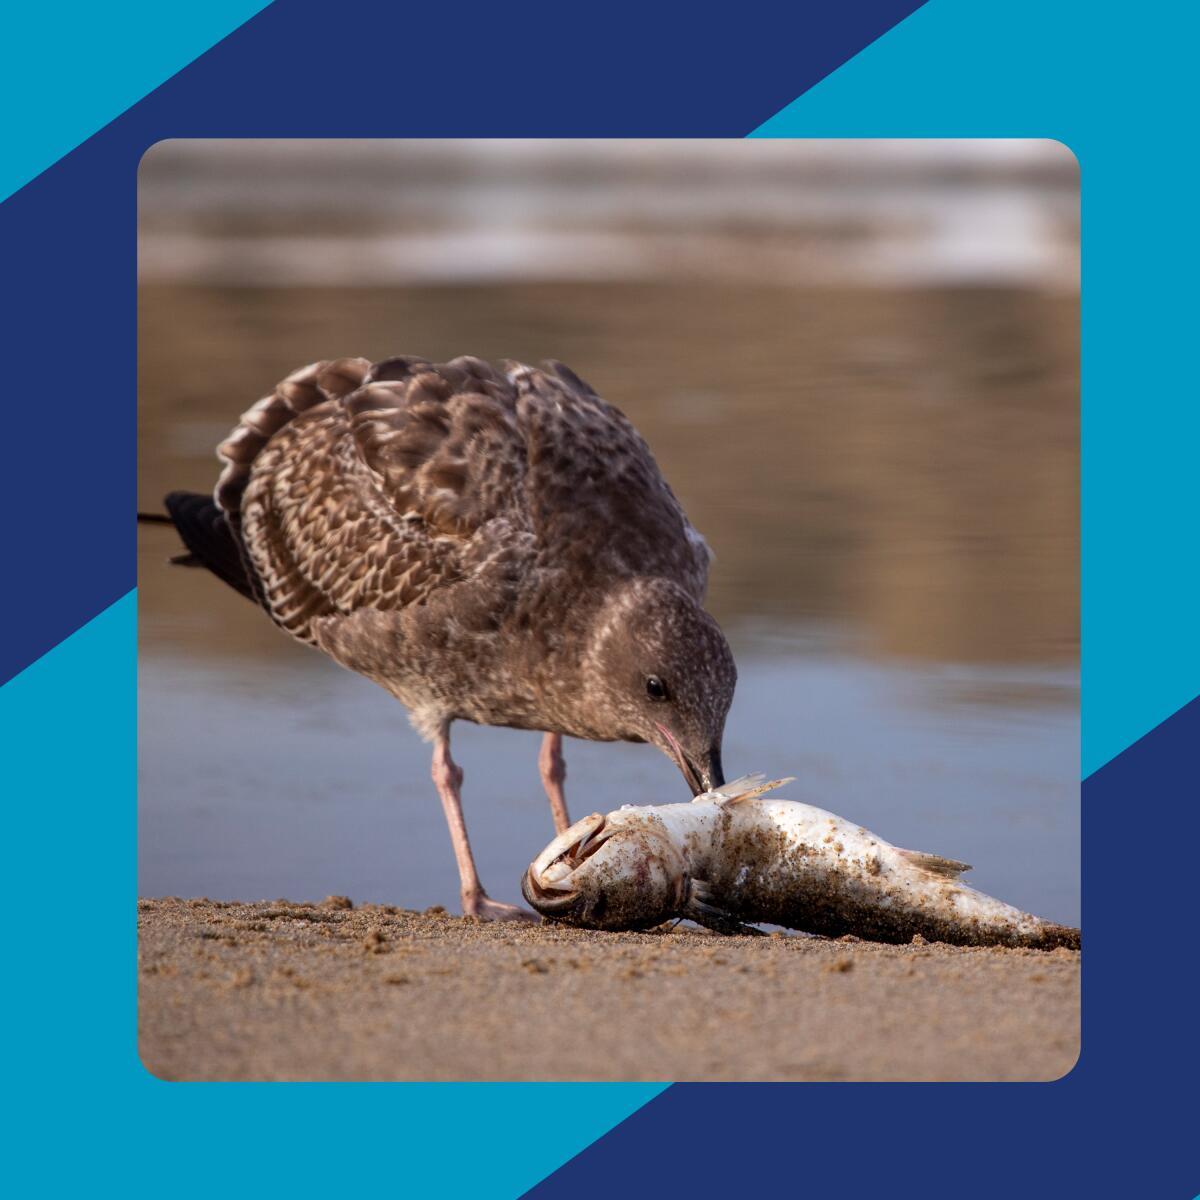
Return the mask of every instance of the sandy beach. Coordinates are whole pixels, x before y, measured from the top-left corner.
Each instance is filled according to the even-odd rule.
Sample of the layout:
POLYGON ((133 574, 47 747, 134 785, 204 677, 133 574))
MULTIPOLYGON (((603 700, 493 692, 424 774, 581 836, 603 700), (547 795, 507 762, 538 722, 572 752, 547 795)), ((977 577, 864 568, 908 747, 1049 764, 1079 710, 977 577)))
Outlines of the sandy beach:
POLYGON ((332 897, 314 904, 166 899, 139 899, 139 1044, 142 1063, 161 1079, 186 1080, 1052 1080, 1069 1071, 1079 1054, 1079 953, 914 945, 900 947, 798 936, 722 937, 682 926, 635 934, 601 934, 550 926, 490 925, 432 910, 421 913, 332 897))

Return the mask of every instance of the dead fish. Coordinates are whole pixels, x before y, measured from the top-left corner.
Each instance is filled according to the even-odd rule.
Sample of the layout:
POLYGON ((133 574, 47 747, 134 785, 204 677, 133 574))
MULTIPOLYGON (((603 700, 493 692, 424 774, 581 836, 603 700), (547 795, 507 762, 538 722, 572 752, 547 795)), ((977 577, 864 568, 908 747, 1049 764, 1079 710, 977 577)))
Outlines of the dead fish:
POLYGON ((692 802, 640 807, 626 806, 609 814, 591 813, 554 839, 531 864, 521 884, 525 898, 542 916, 571 925, 602 930, 644 930, 674 918, 687 918, 724 933, 759 933, 751 923, 768 923, 832 937, 847 936, 900 944, 917 938, 960 945, 1079 949, 1080 930, 1043 920, 964 885, 959 878, 968 864, 895 846, 853 823, 812 805, 760 796, 791 780, 765 782, 756 774, 697 796, 692 802))

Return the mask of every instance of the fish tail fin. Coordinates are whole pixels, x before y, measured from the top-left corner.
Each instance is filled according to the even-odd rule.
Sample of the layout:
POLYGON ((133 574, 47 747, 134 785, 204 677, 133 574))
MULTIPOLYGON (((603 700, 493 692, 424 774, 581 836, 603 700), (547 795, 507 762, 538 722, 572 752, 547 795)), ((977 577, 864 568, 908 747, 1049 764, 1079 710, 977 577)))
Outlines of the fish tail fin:
POLYGON ((1028 945, 1032 948, 1050 950, 1061 948, 1073 950, 1081 950, 1081 930, 1077 928, 1046 921, 1042 921, 1037 932, 1029 938, 1028 945))
POLYGON ((948 879, 956 879, 963 873, 971 869, 969 864, 932 854, 912 850, 897 848, 897 852, 911 865, 936 876, 948 879))

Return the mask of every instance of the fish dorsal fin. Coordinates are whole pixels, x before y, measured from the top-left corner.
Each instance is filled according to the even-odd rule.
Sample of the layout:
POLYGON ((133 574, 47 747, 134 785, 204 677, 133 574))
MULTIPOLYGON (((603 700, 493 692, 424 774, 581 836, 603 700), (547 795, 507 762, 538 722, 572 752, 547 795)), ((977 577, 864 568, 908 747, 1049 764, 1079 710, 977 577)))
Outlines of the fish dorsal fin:
POLYGON ((762 772, 744 776, 695 797, 693 802, 704 801, 715 801, 723 805, 737 804, 764 794, 794 780, 795 777, 786 777, 763 783, 765 776, 762 772))
POLYGON ((962 873, 971 869, 969 864, 928 853, 898 848, 898 853, 910 864, 933 875, 948 879, 957 879, 962 873))

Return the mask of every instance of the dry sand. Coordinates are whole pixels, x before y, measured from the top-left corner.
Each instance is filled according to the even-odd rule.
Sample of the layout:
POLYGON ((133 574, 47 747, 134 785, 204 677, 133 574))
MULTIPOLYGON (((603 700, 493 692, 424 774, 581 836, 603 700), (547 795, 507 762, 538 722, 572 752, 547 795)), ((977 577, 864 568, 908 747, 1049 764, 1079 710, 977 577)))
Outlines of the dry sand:
POLYGON ((1050 1080, 1067 1073, 1077 1058, 1080 1034, 1079 953, 917 945, 899 947, 792 936, 727 938, 683 927, 638 934, 602 934, 550 926, 490 925, 433 911, 422 913, 331 898, 322 904, 234 903, 173 899, 139 900, 139 1041, 144 1066, 161 1078, 191 1080, 1050 1080))

